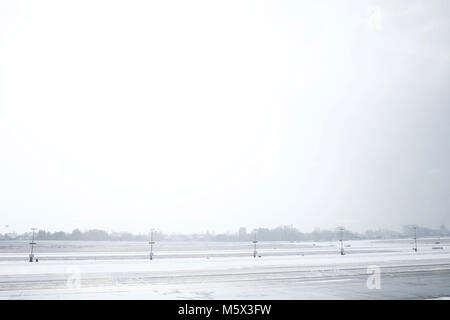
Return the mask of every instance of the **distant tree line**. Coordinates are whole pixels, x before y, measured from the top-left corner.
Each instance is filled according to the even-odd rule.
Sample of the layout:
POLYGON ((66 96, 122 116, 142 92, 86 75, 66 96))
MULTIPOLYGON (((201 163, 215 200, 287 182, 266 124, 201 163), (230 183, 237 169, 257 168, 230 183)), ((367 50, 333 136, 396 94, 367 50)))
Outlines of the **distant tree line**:
POLYGON ((127 232, 113 232, 109 233, 103 230, 94 229, 82 232, 78 229, 74 229, 71 233, 67 233, 62 231, 56 232, 49 232, 42 230, 40 230, 36 233, 35 238, 37 240, 67 240, 76 241, 80 240, 87 241, 147 241, 148 237, 147 235, 138 234, 134 234, 127 232))
POLYGON ((323 241, 333 241, 338 240, 342 237, 345 240, 383 239, 389 239, 396 238, 400 239, 413 237, 414 233, 414 227, 416 227, 416 233, 418 237, 443 237, 450 236, 450 231, 443 225, 438 229, 434 229, 412 225, 408 225, 403 227, 401 232, 383 229, 373 230, 368 230, 362 233, 354 232, 340 226, 334 230, 323 230, 316 228, 313 232, 305 233, 300 231, 292 226, 280 226, 272 229, 264 228, 259 228, 248 233, 245 228, 240 228, 237 233, 220 234, 208 233, 197 236, 197 240, 216 241, 250 241, 254 239, 256 233, 257 241, 310 241, 314 242, 323 241))
MULTIPOLYGON (((200 234, 166 234, 162 232, 155 232, 154 238, 160 241, 217 241, 221 242, 228 241, 252 241, 256 235, 257 241, 332 241, 339 240, 342 236, 344 240, 404 238, 412 238, 415 232, 418 237, 440 237, 450 236, 449 230, 443 225, 438 229, 433 229, 420 226, 408 225, 403 227, 402 232, 381 229, 375 230, 368 230, 362 233, 353 232, 344 228, 337 228, 334 230, 322 230, 317 228, 312 232, 308 233, 302 232, 292 226, 280 226, 272 229, 266 228, 260 228, 247 232, 246 228, 242 227, 236 233, 212 233, 208 232, 200 234)), ((50 232, 43 230, 37 231, 35 235, 36 240, 101 241, 149 241, 149 234, 133 234, 129 232, 108 232, 96 229, 85 231, 81 231, 76 229, 69 233, 61 231, 55 232, 50 232)), ((27 240, 31 238, 31 232, 21 234, 0 234, 0 240, 27 240)))

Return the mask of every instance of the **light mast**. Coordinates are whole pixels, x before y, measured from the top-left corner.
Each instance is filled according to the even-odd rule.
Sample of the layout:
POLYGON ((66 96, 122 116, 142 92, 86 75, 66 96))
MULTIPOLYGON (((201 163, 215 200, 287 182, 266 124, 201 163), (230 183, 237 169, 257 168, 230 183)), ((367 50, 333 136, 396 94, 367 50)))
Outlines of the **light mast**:
POLYGON ((153 238, 154 229, 151 229, 150 232, 150 240, 149 242, 150 246, 150 250, 149 259, 152 260, 153 258, 153 246, 155 243, 154 239, 153 238))
POLYGON ((415 226, 413 227, 414 231, 414 245, 415 245, 413 249, 416 253, 418 251, 417 244, 417 227, 415 226))
POLYGON ((256 236, 257 231, 255 230, 254 236, 254 240, 252 242, 254 245, 253 257, 256 258, 257 254, 257 244, 258 242, 256 236))
POLYGON ((33 262, 34 260, 34 245, 36 245, 36 242, 34 240, 36 228, 31 228, 32 232, 32 241, 29 243, 31 247, 31 249, 29 257, 29 262, 33 262))
POLYGON ((343 240, 343 236, 344 228, 340 227, 340 253, 341 255, 345 255, 344 248, 343 240))

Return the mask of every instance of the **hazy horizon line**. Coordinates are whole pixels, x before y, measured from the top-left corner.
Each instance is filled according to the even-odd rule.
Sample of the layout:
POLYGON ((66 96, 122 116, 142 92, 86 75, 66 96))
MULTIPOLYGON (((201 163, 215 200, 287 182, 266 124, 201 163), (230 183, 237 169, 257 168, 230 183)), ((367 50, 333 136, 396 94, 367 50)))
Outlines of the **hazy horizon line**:
POLYGON ((354 233, 364 233, 368 231, 388 231, 401 233, 405 227, 412 226, 416 226, 420 228, 435 230, 448 227, 444 224, 440 224, 439 226, 432 226, 412 223, 410 224, 405 224, 395 228, 384 228, 379 226, 372 228, 365 228, 358 231, 350 228, 345 227, 345 225, 340 225, 333 227, 313 227, 310 231, 302 229, 292 224, 285 224, 274 226, 249 227, 243 226, 237 227, 234 229, 225 231, 209 230, 185 232, 177 231, 169 231, 157 228, 149 228, 147 232, 142 231, 120 230, 115 230, 111 228, 92 227, 84 228, 77 227, 68 229, 50 229, 35 227, 30 227, 27 231, 22 230, 18 231, 12 229, 8 226, 4 226, 0 232, 0 234, 9 234, 13 233, 22 234, 31 233, 33 228, 34 228, 36 232, 42 231, 55 233, 58 232, 71 233, 76 230, 82 232, 86 232, 95 230, 99 231, 103 231, 109 234, 114 233, 128 233, 134 235, 143 235, 147 234, 152 230, 159 233, 170 235, 186 235, 209 234, 229 234, 238 233, 241 228, 245 228, 247 233, 253 233, 254 231, 263 229, 272 230, 279 228, 291 227, 302 233, 311 233, 317 231, 334 231, 337 229, 342 228, 347 231, 354 233))

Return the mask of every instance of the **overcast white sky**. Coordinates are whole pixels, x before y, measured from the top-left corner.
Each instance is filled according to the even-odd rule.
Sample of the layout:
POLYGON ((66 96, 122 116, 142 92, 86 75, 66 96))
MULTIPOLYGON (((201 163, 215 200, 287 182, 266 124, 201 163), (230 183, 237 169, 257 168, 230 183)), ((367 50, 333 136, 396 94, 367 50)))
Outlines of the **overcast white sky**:
POLYGON ((0 226, 9 225, 9 230, 24 231, 34 226, 51 231, 94 228, 145 232, 152 227, 168 232, 230 231, 244 225, 250 228, 291 224, 304 231, 343 225, 358 232, 367 228, 399 228, 404 224, 417 223, 432 227, 450 223, 450 4, 449 0, 410 1, 244 1, 80 1, 35 1, 1 0, 0 9, 0 226))

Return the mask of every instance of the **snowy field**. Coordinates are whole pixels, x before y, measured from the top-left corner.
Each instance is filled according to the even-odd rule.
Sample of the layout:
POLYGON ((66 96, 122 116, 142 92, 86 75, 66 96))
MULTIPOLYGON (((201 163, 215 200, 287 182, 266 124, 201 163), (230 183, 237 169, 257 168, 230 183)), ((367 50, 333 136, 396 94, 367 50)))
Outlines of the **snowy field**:
POLYGON ((339 255, 339 243, 333 242, 262 242, 258 244, 258 258, 252 258, 253 247, 251 243, 173 242, 159 242, 154 247, 154 261, 148 259, 149 244, 129 242, 39 241, 36 249, 37 263, 27 263, 28 249, 27 241, 0 241, 0 299, 444 299, 450 296, 450 238, 440 239, 420 239, 417 254, 412 250, 413 244, 411 240, 385 240, 345 241, 346 256, 339 255), (367 286, 368 278, 377 276, 367 271, 379 269, 380 288, 367 286))

